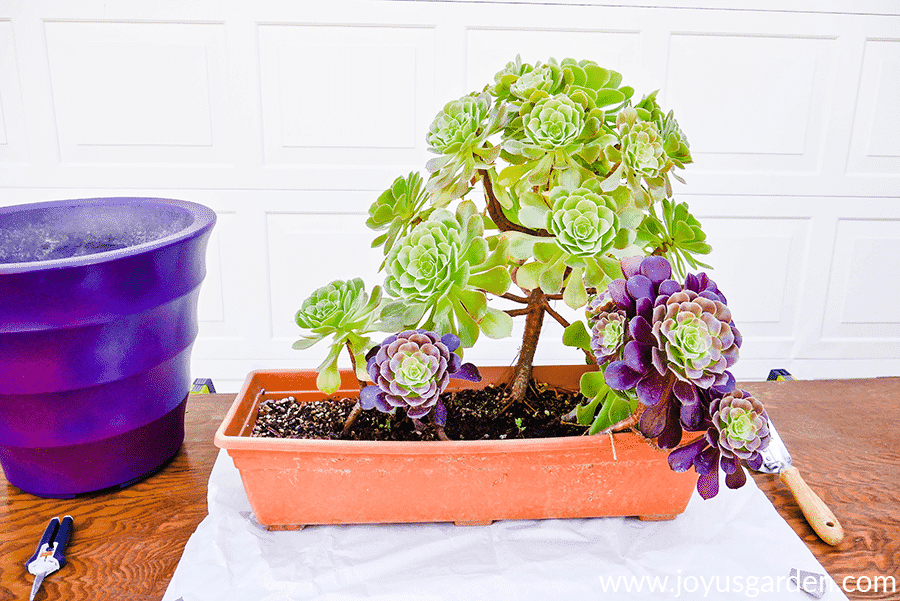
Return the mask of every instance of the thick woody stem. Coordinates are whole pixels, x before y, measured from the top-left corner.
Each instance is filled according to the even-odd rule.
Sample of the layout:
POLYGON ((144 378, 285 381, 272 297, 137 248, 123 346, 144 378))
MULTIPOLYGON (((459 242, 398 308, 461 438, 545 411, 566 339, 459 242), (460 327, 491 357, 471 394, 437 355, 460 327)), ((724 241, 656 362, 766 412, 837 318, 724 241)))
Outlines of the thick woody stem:
POLYGON ((341 435, 341 438, 348 438, 362 410, 360 403, 357 401, 350 413, 346 419, 341 435))
POLYGON ((447 435, 445 431, 443 426, 435 425, 434 428, 436 434, 439 440, 448 441, 452 440, 447 435))
POLYGON ((639 405, 638 409, 627 417, 620 421, 597 433, 597 434, 602 435, 628 430, 636 426, 639 422, 640 417, 643 412, 643 405, 639 405))
POLYGON ((524 335, 510 390, 509 399, 510 404, 524 400, 528 385, 531 378, 533 361, 542 325, 545 310, 544 295, 540 288, 534 288, 529 297, 529 307, 530 311, 527 315, 524 335))
MULTIPOLYGON (((541 288, 534 288, 527 298, 509 296, 510 300, 528 303, 525 311, 520 309, 507 311, 510 315, 526 314, 526 324, 523 340, 511 385, 508 405, 524 400, 531 377, 534 357, 539 337, 546 305, 541 288)), ((552 236, 547 230, 531 229, 512 222, 505 215, 495 195, 490 177, 486 170, 479 170, 485 193, 488 214, 500 231, 516 231, 534 236, 545 237, 552 236)))

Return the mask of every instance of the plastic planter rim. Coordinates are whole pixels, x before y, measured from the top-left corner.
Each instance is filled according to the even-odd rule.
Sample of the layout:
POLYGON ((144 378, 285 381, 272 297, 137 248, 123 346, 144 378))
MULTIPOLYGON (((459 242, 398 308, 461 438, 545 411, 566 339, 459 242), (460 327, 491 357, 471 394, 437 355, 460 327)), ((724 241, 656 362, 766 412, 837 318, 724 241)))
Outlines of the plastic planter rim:
POLYGON ((195 202, 173 199, 150 197, 95 197, 80 199, 46 201, 5 206, 0 208, 0 215, 47 209, 70 207, 85 207, 109 205, 132 206, 162 205, 174 208, 188 213, 192 216, 192 222, 183 228, 169 235, 150 241, 124 248, 65 258, 13 263, 0 263, 0 272, 8 274, 86 266, 111 261, 152 251, 172 244, 177 241, 190 238, 202 230, 211 228, 216 223, 216 215, 212 209, 195 202))

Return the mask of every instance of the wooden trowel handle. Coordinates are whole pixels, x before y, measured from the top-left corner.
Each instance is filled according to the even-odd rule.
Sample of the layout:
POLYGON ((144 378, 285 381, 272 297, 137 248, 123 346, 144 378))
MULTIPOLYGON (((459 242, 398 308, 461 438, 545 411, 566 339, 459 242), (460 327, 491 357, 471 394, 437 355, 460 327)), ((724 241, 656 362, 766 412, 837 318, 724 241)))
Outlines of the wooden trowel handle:
POLYGON ((784 469, 780 474, 780 480, 790 489, 809 524, 823 541, 830 545, 835 546, 839 545, 844 537, 843 528, 833 513, 828 507, 803 479, 796 467, 791 466, 784 469))

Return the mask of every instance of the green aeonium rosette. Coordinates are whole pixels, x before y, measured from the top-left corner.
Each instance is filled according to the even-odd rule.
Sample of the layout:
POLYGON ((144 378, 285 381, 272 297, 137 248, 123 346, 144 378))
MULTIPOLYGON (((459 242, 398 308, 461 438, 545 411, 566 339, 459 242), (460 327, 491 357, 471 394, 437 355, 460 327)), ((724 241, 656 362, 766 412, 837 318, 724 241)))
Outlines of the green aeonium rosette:
POLYGON ((431 174, 426 189, 435 195, 435 202, 442 206, 466 193, 477 169, 486 169, 499 155, 501 148, 490 143, 489 137, 504 126, 506 119, 506 108, 492 104, 491 96, 486 92, 479 95, 469 95, 448 103, 432 122, 426 138, 430 151, 442 156, 429 160, 426 167, 431 174))
POLYGON ((688 140, 678 124, 673 111, 666 113, 660 108, 656 99, 657 92, 653 92, 642 99, 635 107, 639 118, 644 121, 655 123, 663 142, 666 153, 673 164, 684 169, 684 165, 692 162, 688 140))
POLYGON ((531 71, 520 76, 509 88, 511 95, 519 100, 525 101, 531 99, 536 94, 547 94, 552 93, 561 87, 563 83, 563 79, 561 71, 552 69, 550 65, 539 65, 531 71))
POLYGON ((637 122, 625 129, 622 138, 622 152, 626 166, 634 172, 648 178, 658 178, 666 167, 668 159, 663 146, 663 141, 655 124, 646 122, 637 122))
POLYGON ((443 111, 436 116, 429 129, 426 139, 430 146, 441 153, 452 154, 467 149, 471 149, 477 144, 482 124, 488 114, 490 104, 487 100, 470 96, 466 96, 446 104, 443 111))
POLYGON ((370 228, 377 231, 386 230, 388 231, 374 240, 372 246, 376 247, 383 244, 385 252, 389 251, 397 238, 405 234, 416 224, 427 217, 430 210, 424 206, 429 196, 425 191, 422 178, 417 172, 412 172, 405 177, 401 176, 396 178, 391 187, 384 191, 369 208, 369 216, 365 224, 370 228))
POLYGON ((618 260, 609 257, 613 250, 625 248, 635 240, 636 230, 642 218, 642 213, 630 205, 631 196, 626 187, 620 187, 610 192, 603 192, 600 179, 592 178, 579 183, 562 185, 553 188, 545 197, 534 193, 522 195, 519 219, 526 226, 543 229, 550 234, 549 238, 533 239, 532 252, 533 261, 528 261, 517 271, 516 282, 525 289, 540 287, 545 294, 555 294, 563 290, 565 303, 574 308, 582 307, 587 301, 587 288, 600 286, 610 279, 621 275, 618 260))
POLYGON ((641 120, 641 115, 647 115, 647 111, 638 111, 631 106, 620 111, 616 117, 616 127, 618 131, 618 143, 604 146, 604 156, 607 164, 617 166, 607 179, 617 182, 624 179, 633 195, 633 204, 643 210, 649 210, 654 201, 671 196, 671 187, 668 182, 667 175, 674 163, 666 153, 663 140, 657 122, 641 120))
POLYGON ((559 186, 550 192, 550 200, 554 203, 547 214, 546 229, 556 237, 556 241, 560 248, 573 255, 582 256, 589 256, 605 252, 612 248, 618 228, 617 204, 610 196, 597 193, 589 187, 583 186, 571 191, 559 186))
POLYGON ((328 394, 335 392, 340 386, 340 377, 337 360, 342 348, 346 346, 354 360, 359 377, 364 377, 363 365, 366 353, 372 344, 367 334, 373 331, 379 312, 382 296, 381 288, 377 286, 373 288, 371 296, 366 293, 363 281, 359 277, 348 281, 336 280, 314 291, 302 304, 295 317, 297 325, 310 332, 292 345, 294 349, 303 350, 330 336, 332 340, 331 348, 326 358, 318 368, 317 387, 328 394))
POLYGON ((562 93, 555 96, 543 99, 535 104, 529 115, 525 119, 525 132, 527 137, 535 146, 547 150, 566 147, 578 138, 584 125, 584 109, 562 93))
POLYGON ((409 328, 421 323, 424 328, 458 335, 466 348, 473 345, 480 331, 491 337, 507 336, 512 326, 510 317, 502 311, 488 307, 485 292, 501 295, 505 293, 511 282, 507 267, 508 243, 502 242, 491 251, 485 238, 483 220, 469 200, 458 205, 456 213, 443 209, 434 210, 428 220, 419 224, 407 235, 397 241, 385 261, 386 278, 384 285, 388 294, 398 300, 386 306, 382 319, 398 328, 409 328))

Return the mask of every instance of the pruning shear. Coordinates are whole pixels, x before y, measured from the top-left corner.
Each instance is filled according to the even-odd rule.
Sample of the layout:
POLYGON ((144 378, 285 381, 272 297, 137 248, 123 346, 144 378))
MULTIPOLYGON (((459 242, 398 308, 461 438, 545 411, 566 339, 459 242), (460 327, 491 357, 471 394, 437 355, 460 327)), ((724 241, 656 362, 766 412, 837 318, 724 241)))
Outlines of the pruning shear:
POLYGON ((25 564, 29 572, 35 576, 29 599, 33 601, 39 589, 44 578, 64 565, 65 561, 64 551, 69 541, 73 525, 73 518, 67 514, 61 521, 58 517, 53 517, 48 524, 40 540, 37 550, 25 564))

